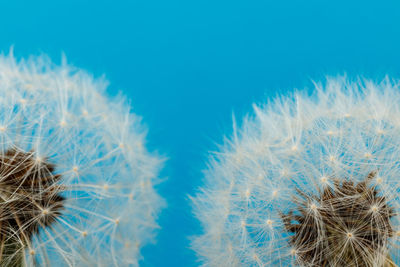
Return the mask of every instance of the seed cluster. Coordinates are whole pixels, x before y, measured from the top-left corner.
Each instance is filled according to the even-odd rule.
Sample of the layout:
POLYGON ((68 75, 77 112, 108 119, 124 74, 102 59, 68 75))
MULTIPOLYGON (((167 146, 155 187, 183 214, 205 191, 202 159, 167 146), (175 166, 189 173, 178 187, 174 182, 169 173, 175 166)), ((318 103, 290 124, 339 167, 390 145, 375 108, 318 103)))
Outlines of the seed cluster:
MULTIPOLYGON (((31 240, 34 234, 38 233, 40 229, 51 225, 62 212, 64 198, 60 195, 62 187, 57 183, 62 177, 54 173, 55 167, 45 159, 37 158, 33 151, 27 152, 17 149, 10 149, 0 155, 0 246, 0 260, 1 266, 12 264, 16 266, 21 259, 21 250, 26 247, 30 247, 31 240)), ((31 249, 30 253, 35 253, 31 249)))
POLYGON ((376 176, 376 172, 372 172, 361 182, 355 183, 350 180, 333 178, 333 187, 327 186, 316 195, 309 195, 297 189, 298 195, 294 199, 297 205, 297 209, 281 215, 287 232, 293 233, 290 239, 299 263, 304 266, 378 266, 394 266, 388 254, 387 248, 389 239, 393 234, 390 218, 394 216, 394 209, 388 205, 385 197, 380 195, 377 187, 371 184, 372 179, 376 176))

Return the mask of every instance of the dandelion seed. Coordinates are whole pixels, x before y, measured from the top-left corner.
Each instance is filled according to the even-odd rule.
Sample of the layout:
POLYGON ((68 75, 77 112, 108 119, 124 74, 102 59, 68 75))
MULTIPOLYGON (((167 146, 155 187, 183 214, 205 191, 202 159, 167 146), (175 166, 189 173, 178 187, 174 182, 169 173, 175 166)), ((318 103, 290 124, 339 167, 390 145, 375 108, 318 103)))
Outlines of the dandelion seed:
POLYGON ((60 122, 60 126, 63 127, 67 126, 67 122, 65 120, 61 120, 60 122))
POLYGON ((57 67, 45 57, 33 58, 17 62, 12 55, 0 55, 0 262, 0 266, 138 266, 140 252, 138 248, 125 248, 126 242, 145 244, 153 240, 157 214, 163 202, 153 188, 162 159, 149 154, 144 147, 133 146, 126 149, 129 144, 143 144, 145 135, 139 118, 132 114, 122 98, 110 99, 100 93, 107 87, 104 80, 94 80, 89 74, 64 63, 57 67))
POLYGON ((324 84, 316 84, 315 94, 311 96, 297 92, 292 97, 280 98, 266 106, 255 107, 255 115, 247 118, 234 134, 234 138, 225 144, 220 151, 212 155, 210 167, 206 172, 206 182, 201 191, 193 200, 196 215, 204 226, 204 234, 193 239, 193 246, 205 266, 274 266, 387 267, 400 265, 400 234, 399 199, 400 155, 400 92, 398 83, 386 79, 379 84, 367 80, 352 82, 340 77, 330 79, 324 84), (269 143, 268 152, 262 153, 246 152, 246 160, 239 164, 230 160, 255 147, 264 147, 269 143), (236 196, 241 192, 245 192, 249 185, 256 185, 251 192, 251 204, 236 196), (265 174, 263 179, 257 179, 261 169, 265 174), (238 231, 238 224, 247 230, 238 231), (295 146, 288 140, 297 140, 295 146), (246 218, 246 225, 241 218, 246 218))
POLYGON ((78 173, 79 168, 76 166, 75 165, 72 169, 73 172, 78 173))
POLYGON ((316 211, 317 210, 317 206, 315 204, 311 204, 310 207, 310 208, 312 211, 316 211))
POLYGON ((367 153, 364 154, 364 157, 368 159, 372 157, 372 154, 367 152, 367 153))
POLYGON ((298 253, 297 252, 295 249, 291 249, 290 252, 291 255, 294 256, 298 253))
POLYGON ((377 134, 382 135, 384 134, 384 130, 381 129, 377 129, 377 134))
POLYGON ((248 188, 245 193, 247 199, 248 198, 251 196, 251 192, 248 188))
POLYGON ((353 237, 353 233, 350 232, 346 234, 347 238, 349 239, 353 239, 354 235, 353 237))
POLYGON ((371 207, 371 211, 374 213, 378 212, 379 208, 377 205, 372 205, 371 207))
POLYGON ((275 198, 278 194, 278 190, 272 190, 272 197, 274 197, 275 198))

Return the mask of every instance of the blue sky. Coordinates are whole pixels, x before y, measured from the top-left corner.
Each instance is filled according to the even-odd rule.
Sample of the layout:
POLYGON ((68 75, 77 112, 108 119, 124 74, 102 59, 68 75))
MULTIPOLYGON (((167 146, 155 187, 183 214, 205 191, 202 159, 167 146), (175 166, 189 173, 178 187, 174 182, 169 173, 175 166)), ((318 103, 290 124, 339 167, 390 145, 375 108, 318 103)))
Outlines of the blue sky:
POLYGON ((221 143, 224 134, 229 135, 232 129, 232 112, 238 119, 250 112, 252 102, 260 103, 277 94, 311 85, 311 80, 321 80, 326 75, 346 74, 351 77, 360 75, 379 80, 386 74, 400 79, 400 3, 396 1, 328 1, 324 0, 292 1, 181 0, 77 1, 25 1, 0 1, 0 50, 7 51, 14 44, 16 57, 25 57, 32 54, 46 53, 59 63, 62 51, 66 54, 69 62, 98 76, 105 74, 110 83, 109 94, 115 94, 120 90, 131 99, 134 112, 142 116, 149 129, 148 147, 169 157, 162 175, 167 180, 157 188, 168 202, 168 207, 161 215, 159 222, 161 227, 156 245, 145 247, 143 266, 197 266, 195 254, 189 249, 188 237, 201 232, 200 226, 192 216, 188 199, 202 183, 202 170, 206 168, 207 152, 216 149, 216 144, 221 143))

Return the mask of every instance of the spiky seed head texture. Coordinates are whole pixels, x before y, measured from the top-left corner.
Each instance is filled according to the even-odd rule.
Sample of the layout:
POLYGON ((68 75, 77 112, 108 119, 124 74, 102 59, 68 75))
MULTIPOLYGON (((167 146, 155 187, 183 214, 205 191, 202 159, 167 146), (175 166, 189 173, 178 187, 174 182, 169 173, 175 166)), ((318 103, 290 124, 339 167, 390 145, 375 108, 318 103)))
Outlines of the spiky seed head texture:
POLYGON ((399 248, 400 230, 399 216, 400 202, 400 84, 387 78, 378 83, 362 79, 350 80, 344 77, 329 78, 323 83, 315 83, 314 93, 297 92, 292 95, 278 98, 263 106, 254 106, 254 115, 245 118, 240 129, 235 126, 233 136, 227 139, 217 153, 212 154, 206 175, 205 184, 193 199, 195 213, 203 226, 204 233, 194 238, 193 246, 205 266, 369 266, 397 266, 400 262, 399 248))
POLYGON ((59 67, 44 56, 17 61, 11 53, 0 57, 0 266, 137 266, 140 258, 140 248, 154 238, 154 230, 158 227, 155 221, 163 202, 154 189, 162 159, 149 153, 144 146, 145 130, 139 117, 130 112, 130 108, 122 97, 111 99, 104 94, 108 83, 103 79, 94 79, 87 73, 69 65, 64 61, 59 67))

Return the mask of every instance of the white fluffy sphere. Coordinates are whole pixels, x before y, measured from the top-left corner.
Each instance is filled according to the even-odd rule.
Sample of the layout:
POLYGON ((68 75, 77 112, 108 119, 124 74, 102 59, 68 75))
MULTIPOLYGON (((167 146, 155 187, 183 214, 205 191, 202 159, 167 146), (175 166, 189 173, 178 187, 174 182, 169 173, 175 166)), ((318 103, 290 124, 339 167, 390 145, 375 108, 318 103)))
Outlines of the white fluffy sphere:
POLYGON ((103 93, 108 83, 102 79, 93 79, 88 73, 63 63, 58 67, 45 56, 16 61, 12 55, 0 55, 0 200, 1 258, 2 266, 18 261, 25 266, 137 266, 140 258, 140 248, 153 239, 157 215, 163 202, 154 189, 162 159, 149 153, 144 146, 145 131, 138 116, 130 112, 130 108, 122 97, 111 99, 103 93))
POLYGON ((193 245, 205 266, 393 266, 400 263, 399 247, 400 227, 399 221, 400 201, 400 92, 398 83, 386 79, 379 83, 361 79, 353 81, 341 77, 328 79, 326 83, 316 85, 312 95, 300 92, 277 99, 263 106, 254 106, 254 115, 244 119, 243 126, 234 129, 233 136, 226 141, 219 151, 212 155, 206 175, 205 184, 199 193, 193 198, 195 213, 203 225, 204 233, 194 238, 193 245))

